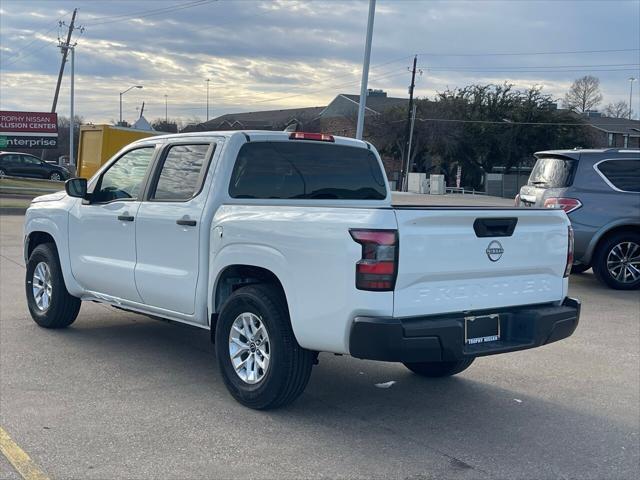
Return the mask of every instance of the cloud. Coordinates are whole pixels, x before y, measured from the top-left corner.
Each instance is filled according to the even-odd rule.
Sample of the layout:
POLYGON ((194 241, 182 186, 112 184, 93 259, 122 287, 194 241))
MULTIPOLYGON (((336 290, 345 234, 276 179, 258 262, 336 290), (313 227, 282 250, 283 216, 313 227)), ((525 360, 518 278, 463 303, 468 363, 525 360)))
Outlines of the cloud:
MULTIPOLYGON (((85 27, 84 33, 76 32, 76 111, 95 123, 117 118, 119 93, 133 84, 144 84, 144 89, 131 91, 123 97, 126 119, 132 119, 143 100, 148 118, 164 117, 164 96, 168 94, 169 116, 185 119, 205 115, 206 81, 209 77, 211 102, 214 115, 230 112, 327 104, 337 93, 358 93, 368 1, 270 1, 209 1, 196 7, 167 11, 173 4, 141 1, 82 2, 77 24, 85 27)), ((370 87, 386 89, 391 95, 406 96, 409 79, 407 68, 414 53, 420 53, 419 64, 424 73, 417 82, 416 95, 429 97, 446 88, 476 83, 513 83, 520 88, 543 84, 545 91, 561 98, 573 79, 598 68, 605 102, 628 99, 628 76, 639 76, 640 51, 557 55, 490 55, 486 53, 539 52, 640 48, 639 3, 634 1, 594 2, 545 2, 379 0, 375 20, 370 87), (636 67, 592 67, 588 66, 635 63, 636 67)), ((49 110, 60 59, 57 38, 65 32, 56 25, 59 16, 68 23, 76 2, 62 0, 54 3, 44 0, 21 2, 3 0, 0 28, 0 108, 49 110)), ((68 111, 68 78, 64 78, 59 113, 68 111)))

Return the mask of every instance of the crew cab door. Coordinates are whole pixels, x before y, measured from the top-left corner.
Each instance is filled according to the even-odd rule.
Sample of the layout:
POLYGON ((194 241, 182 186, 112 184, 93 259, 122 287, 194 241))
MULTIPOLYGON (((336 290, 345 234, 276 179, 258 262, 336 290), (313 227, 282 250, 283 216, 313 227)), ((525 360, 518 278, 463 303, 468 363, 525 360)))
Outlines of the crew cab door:
POLYGON ((72 273, 77 282, 84 288, 93 292, 136 302, 142 301, 135 284, 134 271, 136 259, 136 251, 135 226, 140 205, 139 199, 147 180, 150 166, 155 150, 154 146, 135 148, 123 154, 99 177, 94 186, 90 202, 80 201, 70 210, 69 221, 69 247, 72 273))
POLYGON ((147 305, 189 315, 195 312, 195 301, 199 272, 201 230, 208 227, 201 224, 204 206, 208 192, 204 182, 216 143, 192 141, 188 143, 174 143, 166 146, 160 156, 150 181, 147 194, 138 212, 136 224, 137 252, 137 263, 135 269, 135 280, 141 296, 147 305))

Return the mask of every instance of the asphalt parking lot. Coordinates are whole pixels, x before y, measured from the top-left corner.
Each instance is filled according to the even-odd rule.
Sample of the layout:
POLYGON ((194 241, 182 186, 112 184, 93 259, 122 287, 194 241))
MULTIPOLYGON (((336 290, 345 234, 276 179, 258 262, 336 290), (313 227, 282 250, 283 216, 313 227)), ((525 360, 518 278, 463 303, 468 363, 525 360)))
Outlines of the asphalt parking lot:
MULTIPOLYGON (((156 321, 93 303, 83 304, 78 320, 66 331, 48 331, 37 327, 28 316, 23 289, 22 216, 0 216, 0 426, 48 477, 57 479, 316 478, 637 478, 640 458, 640 294, 614 291, 601 287, 591 272, 571 277, 571 294, 584 302, 580 326, 572 338, 539 349, 479 359, 471 368, 456 378, 437 380, 421 379, 401 366, 322 354, 306 391, 294 405, 278 411, 256 412, 242 407, 227 394, 217 369, 213 346, 206 331, 156 321), (391 381, 397 382, 385 390, 375 385, 391 381)), ((0 455, 0 478, 21 478, 6 459, 0 455)))

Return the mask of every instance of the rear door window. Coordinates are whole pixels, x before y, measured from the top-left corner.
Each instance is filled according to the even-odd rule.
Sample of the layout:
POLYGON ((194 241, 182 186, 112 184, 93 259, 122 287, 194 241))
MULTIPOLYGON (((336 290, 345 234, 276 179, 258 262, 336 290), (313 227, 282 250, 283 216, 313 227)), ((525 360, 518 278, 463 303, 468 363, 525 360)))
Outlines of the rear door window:
POLYGON ((574 159, 559 157, 540 157, 537 161, 530 175, 528 183, 530 185, 545 188, 558 188, 567 187, 572 184, 575 171, 578 162, 574 159))
POLYGON ((193 197, 200 191, 208 163, 210 144, 195 144, 193 145, 174 145, 169 148, 162 164, 155 190, 150 197, 155 200, 166 201, 185 201, 193 197))
POLYGON ((383 200, 387 194, 383 174, 377 159, 368 149, 330 144, 287 141, 283 142, 253 142, 244 145, 239 152, 232 175, 229 190, 230 196, 234 198, 263 199, 338 199, 383 200))
POLYGON ((607 160, 599 163, 596 167, 600 174, 610 185, 619 190, 630 192, 640 192, 640 159, 621 159, 617 160, 607 160))

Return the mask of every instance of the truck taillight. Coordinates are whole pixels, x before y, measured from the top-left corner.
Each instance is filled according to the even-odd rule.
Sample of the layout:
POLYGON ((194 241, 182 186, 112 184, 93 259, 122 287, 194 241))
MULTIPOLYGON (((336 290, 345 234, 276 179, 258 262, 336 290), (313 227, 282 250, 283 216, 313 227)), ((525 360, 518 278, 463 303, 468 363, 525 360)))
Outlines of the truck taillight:
POLYGON ((377 291, 390 291, 394 289, 397 275, 398 257, 398 239, 397 230, 377 230, 351 229, 350 233, 353 239, 362 246, 362 257, 356 264, 356 288, 360 290, 377 291))
POLYGON ((571 198, 553 197, 551 198, 547 198, 544 203, 544 208, 555 208, 562 209, 567 214, 581 207, 582 203, 577 199, 571 198))
POLYGON ((568 244, 567 257, 566 266, 564 274, 565 278, 569 276, 571 271, 574 259, 574 234, 572 226, 568 226, 568 244))
POLYGON ((516 194, 515 198, 514 199, 514 206, 519 207, 520 205, 520 194, 516 194))

